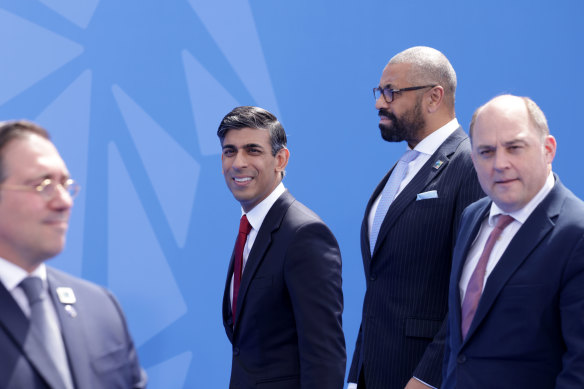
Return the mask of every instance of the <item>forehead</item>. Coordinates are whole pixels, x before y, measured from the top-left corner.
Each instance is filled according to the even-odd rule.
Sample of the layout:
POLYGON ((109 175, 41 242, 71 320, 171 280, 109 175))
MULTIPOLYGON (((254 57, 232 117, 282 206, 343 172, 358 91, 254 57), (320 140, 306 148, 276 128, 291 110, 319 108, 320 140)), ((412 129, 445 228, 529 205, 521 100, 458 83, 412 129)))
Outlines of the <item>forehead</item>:
POLYGON ((501 141, 510 141, 521 138, 536 136, 535 130, 531 126, 524 103, 519 104, 494 104, 485 106, 478 114, 475 125, 473 129, 473 141, 485 141, 489 139, 501 141))
POLYGON ((261 145, 266 147, 270 146, 270 136, 269 131, 265 129, 260 129, 250 128, 246 128, 229 130, 226 134, 223 142, 223 146, 227 146, 227 145, 239 147, 246 145, 251 144, 261 145))
POLYGON ((23 176, 23 178, 33 178, 34 175, 43 174, 67 174, 67 169, 64 162, 53 144, 48 140, 35 134, 27 135, 13 139, 5 146, 2 152, 2 161, 4 172, 6 177, 13 176, 23 176))
POLYGON ((388 63, 384 69, 380 81, 380 86, 390 85, 393 87, 400 86, 406 83, 407 77, 408 74, 412 65, 407 63, 400 63, 394 64, 388 63))

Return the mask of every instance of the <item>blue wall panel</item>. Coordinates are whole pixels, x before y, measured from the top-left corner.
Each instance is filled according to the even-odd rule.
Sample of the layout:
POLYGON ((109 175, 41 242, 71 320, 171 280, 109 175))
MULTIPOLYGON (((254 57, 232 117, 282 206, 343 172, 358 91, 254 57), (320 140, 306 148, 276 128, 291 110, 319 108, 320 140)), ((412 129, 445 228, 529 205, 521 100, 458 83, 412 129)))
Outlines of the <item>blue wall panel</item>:
POLYGON ((575 193, 584 198, 584 182, 579 167, 584 134, 579 128, 577 97, 584 87, 581 75, 584 38, 582 22, 584 3, 578 0, 552 1, 416 1, 308 2, 179 0, 151 2, 139 0, 93 0, 67 3, 55 0, 0 0, 0 120, 19 118, 35 119, 48 128, 70 169, 83 188, 75 206, 66 250, 51 264, 111 288, 122 301, 141 359, 151 378, 151 388, 227 387, 231 352, 222 327, 220 305, 229 257, 233 246, 240 210, 221 177, 219 147, 215 134, 220 118, 235 105, 260 105, 277 114, 288 132, 291 157, 285 184, 296 197, 319 213, 336 235, 342 249, 345 302, 344 324, 350 361, 358 328, 364 284, 359 245, 359 229, 365 205, 375 185, 403 151, 404 144, 387 144, 380 139, 371 87, 376 86, 385 63, 397 52, 414 45, 431 45, 447 54, 458 74, 457 115, 465 129, 475 108, 503 92, 531 96, 543 109, 559 144, 554 169, 575 193))

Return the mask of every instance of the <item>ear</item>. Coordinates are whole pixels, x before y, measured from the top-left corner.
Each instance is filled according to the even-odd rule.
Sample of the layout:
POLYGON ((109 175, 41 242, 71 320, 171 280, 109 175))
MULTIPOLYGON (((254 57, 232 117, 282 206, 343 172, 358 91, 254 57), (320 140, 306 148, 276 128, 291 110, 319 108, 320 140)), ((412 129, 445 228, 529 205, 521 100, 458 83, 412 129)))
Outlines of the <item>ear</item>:
POLYGON ((439 85, 432 88, 427 94, 426 100, 427 102, 427 108, 430 113, 436 112, 442 103, 444 95, 444 91, 443 87, 439 85))
POLYGON ((545 157, 548 164, 551 164, 555 156, 557 145, 555 138, 551 135, 547 135, 544 140, 543 144, 545 157))
POLYGON ((284 147, 278 151, 275 157, 276 159, 276 172, 280 172, 284 171, 288 163, 290 154, 288 149, 284 147))

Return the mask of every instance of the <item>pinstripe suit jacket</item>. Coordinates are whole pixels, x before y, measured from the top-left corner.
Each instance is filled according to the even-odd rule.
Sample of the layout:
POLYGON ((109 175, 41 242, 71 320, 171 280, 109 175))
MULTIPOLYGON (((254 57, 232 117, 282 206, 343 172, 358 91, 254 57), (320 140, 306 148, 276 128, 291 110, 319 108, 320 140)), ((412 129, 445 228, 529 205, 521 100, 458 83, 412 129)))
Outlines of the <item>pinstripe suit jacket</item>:
POLYGON ((447 302, 449 276, 454 243, 461 213, 466 206, 483 196, 470 156, 470 140, 460 127, 448 137, 392 203, 382 224, 374 251, 371 256, 367 219, 373 203, 379 195, 390 175, 391 170, 378 185, 367 205, 361 229, 361 248, 367 287, 363 305, 362 319, 349 376, 349 382, 356 382, 363 367, 367 389, 402 389, 413 375, 436 388, 440 384, 443 356, 447 302), (417 193, 437 190, 438 198, 415 201, 417 193))

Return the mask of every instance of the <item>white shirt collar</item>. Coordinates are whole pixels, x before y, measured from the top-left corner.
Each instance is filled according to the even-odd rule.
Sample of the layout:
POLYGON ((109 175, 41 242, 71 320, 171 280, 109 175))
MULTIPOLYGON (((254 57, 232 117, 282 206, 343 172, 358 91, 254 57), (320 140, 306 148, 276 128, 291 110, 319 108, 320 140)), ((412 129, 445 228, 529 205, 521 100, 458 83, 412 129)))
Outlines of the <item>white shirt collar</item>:
POLYGON ((5 259, 0 257, 0 280, 8 291, 11 292, 22 282, 22 280, 28 276, 36 276, 43 280, 43 285, 47 288, 47 276, 46 265, 43 263, 40 265, 30 274, 25 270, 11 262, 5 259))
MULTIPOLYGON (((522 224, 524 223, 533 211, 543 200, 552 189, 555 183, 553 174, 551 170, 544 184, 537 194, 522 208, 513 212, 507 213, 522 224)), ((488 223, 493 227, 495 224, 495 216, 506 213, 499 208, 493 201, 490 210, 488 223)))
POLYGON ((243 214, 247 215, 248 220, 251 225, 253 229, 258 230, 263 222, 267 214, 273 205, 276 201, 286 190, 282 182, 280 182, 270 195, 269 195, 252 209, 246 213, 242 210, 242 216, 243 214))
POLYGON ((438 129, 427 136, 423 139, 415 146, 414 150, 424 154, 431 155, 439 148, 442 144, 459 126, 459 124, 456 118, 454 118, 443 126, 438 129))

